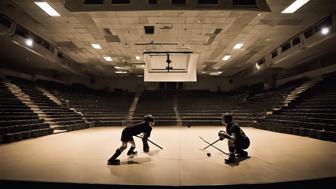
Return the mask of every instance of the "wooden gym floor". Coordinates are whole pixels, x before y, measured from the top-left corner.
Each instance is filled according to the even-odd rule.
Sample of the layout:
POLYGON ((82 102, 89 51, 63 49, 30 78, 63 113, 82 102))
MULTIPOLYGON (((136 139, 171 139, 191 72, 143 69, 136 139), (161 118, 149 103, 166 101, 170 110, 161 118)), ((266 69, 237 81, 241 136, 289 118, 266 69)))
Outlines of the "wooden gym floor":
MULTIPOLYGON (((185 186, 204 185, 224 185, 270 183, 326 178, 336 176, 336 143, 318 140, 310 138, 278 133, 246 127, 242 128, 250 138, 252 144, 248 150, 250 158, 240 159, 239 163, 232 165, 223 164, 226 155, 211 147, 204 151, 199 150, 207 145, 198 137, 200 136, 211 142, 216 140, 218 131, 224 127, 183 127, 154 127, 150 139, 162 146, 163 151, 152 145, 149 154, 142 153, 142 143, 140 139, 135 138, 137 146, 138 155, 132 158, 126 156, 126 151, 120 156, 121 166, 110 166, 106 165, 107 160, 121 144, 120 137, 122 127, 105 127, 93 128, 31 139, 9 144, 0 145, 0 180, 30 181, 47 182, 136 185, 185 186), (206 153, 212 153, 209 158, 206 153)), ((217 142, 216 146, 224 151, 228 152, 226 140, 217 142)))

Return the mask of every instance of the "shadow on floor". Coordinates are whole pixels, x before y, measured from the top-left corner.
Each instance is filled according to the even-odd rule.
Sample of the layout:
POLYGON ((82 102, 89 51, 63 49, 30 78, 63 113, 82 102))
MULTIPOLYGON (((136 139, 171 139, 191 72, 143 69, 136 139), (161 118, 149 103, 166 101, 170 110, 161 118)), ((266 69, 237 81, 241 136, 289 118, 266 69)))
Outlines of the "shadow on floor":
POLYGON ((151 151, 147 153, 146 154, 150 156, 153 156, 159 153, 161 150, 155 150, 151 151))
POLYGON ((109 169, 111 175, 118 176, 120 176, 120 170, 126 168, 121 168, 128 165, 140 165, 151 161, 151 158, 147 157, 143 158, 130 158, 125 160, 121 160, 119 165, 108 165, 108 169, 109 169))
POLYGON ((230 164, 226 164, 232 167, 238 166, 240 163, 241 162, 251 158, 252 157, 249 156, 245 157, 237 157, 235 163, 230 164))
POLYGON ((132 157, 134 158, 129 158, 125 160, 121 160, 119 165, 108 165, 111 166, 119 166, 123 165, 138 164, 142 164, 148 162, 152 161, 151 160, 151 158, 147 157, 136 158, 132 157))

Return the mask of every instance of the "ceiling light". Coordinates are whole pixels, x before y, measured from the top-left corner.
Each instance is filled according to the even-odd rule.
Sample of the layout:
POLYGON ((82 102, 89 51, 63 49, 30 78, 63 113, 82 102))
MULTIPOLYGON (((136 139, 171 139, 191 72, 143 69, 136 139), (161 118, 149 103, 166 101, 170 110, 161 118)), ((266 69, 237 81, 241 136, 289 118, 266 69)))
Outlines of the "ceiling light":
POLYGON ((128 72, 126 71, 116 71, 115 73, 120 74, 124 74, 128 72))
POLYGON ((25 42, 27 46, 32 47, 33 43, 33 40, 29 38, 28 40, 27 38, 25 42))
POLYGON ((261 13, 256 14, 259 16, 261 16, 261 13))
POLYGON ((211 75, 219 75, 223 73, 222 71, 216 71, 218 72, 214 72, 208 73, 211 75))
POLYGON ((136 56, 136 60, 140 60, 141 59, 140 56, 136 56))
POLYGON ((297 10, 308 2, 310 1, 308 0, 297 0, 294 2, 281 12, 282 13, 293 13, 297 11, 297 10))
POLYGON ((95 43, 90 45, 95 49, 102 49, 102 47, 98 44, 95 43))
POLYGON ((259 71, 260 69, 260 67, 258 63, 256 63, 256 67, 259 71))
POLYGON ((224 61, 226 61, 230 59, 231 55, 226 55, 221 59, 224 61))
POLYGON ((104 56, 103 58, 107 61, 109 62, 113 60, 112 59, 110 56, 104 56))
POLYGON ((128 70, 130 68, 126 67, 115 66, 114 68, 120 70, 128 70))
POLYGON ((235 49, 239 49, 244 45, 242 43, 238 43, 232 48, 235 49))
POLYGON ((323 27, 321 30, 321 34, 323 35, 327 35, 330 31, 331 30, 327 27, 323 27))
POLYGON ((57 16, 61 16, 57 11, 46 2, 33 2, 38 6, 45 12, 50 16, 56 17, 57 16))
POLYGON ((144 65, 136 65, 135 67, 138 69, 144 69, 144 65))

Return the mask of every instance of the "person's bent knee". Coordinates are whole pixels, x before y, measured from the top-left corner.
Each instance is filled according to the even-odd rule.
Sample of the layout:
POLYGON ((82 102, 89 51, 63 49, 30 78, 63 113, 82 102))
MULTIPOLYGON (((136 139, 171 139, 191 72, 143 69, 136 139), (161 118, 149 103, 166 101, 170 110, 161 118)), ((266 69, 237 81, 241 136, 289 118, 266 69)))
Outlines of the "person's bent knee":
POLYGON ((135 149, 136 146, 134 141, 131 141, 130 143, 132 148, 133 146, 135 149))
POLYGON ((127 142, 126 144, 122 144, 122 146, 118 149, 121 151, 125 150, 127 147, 127 142))
POLYGON ((127 147, 123 146, 122 145, 119 149, 120 151, 124 151, 127 147))
POLYGON ((235 144, 234 141, 230 140, 228 142, 228 146, 233 146, 234 148, 235 144))

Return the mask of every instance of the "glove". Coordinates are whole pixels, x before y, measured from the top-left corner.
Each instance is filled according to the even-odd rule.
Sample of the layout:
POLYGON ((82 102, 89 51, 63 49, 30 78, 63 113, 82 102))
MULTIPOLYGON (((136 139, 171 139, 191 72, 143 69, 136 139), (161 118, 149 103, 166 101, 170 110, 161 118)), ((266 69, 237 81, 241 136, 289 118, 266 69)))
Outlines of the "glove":
POLYGON ((219 131, 218 135, 220 140, 224 140, 226 138, 231 138, 229 136, 225 131, 221 130, 222 131, 219 131))

